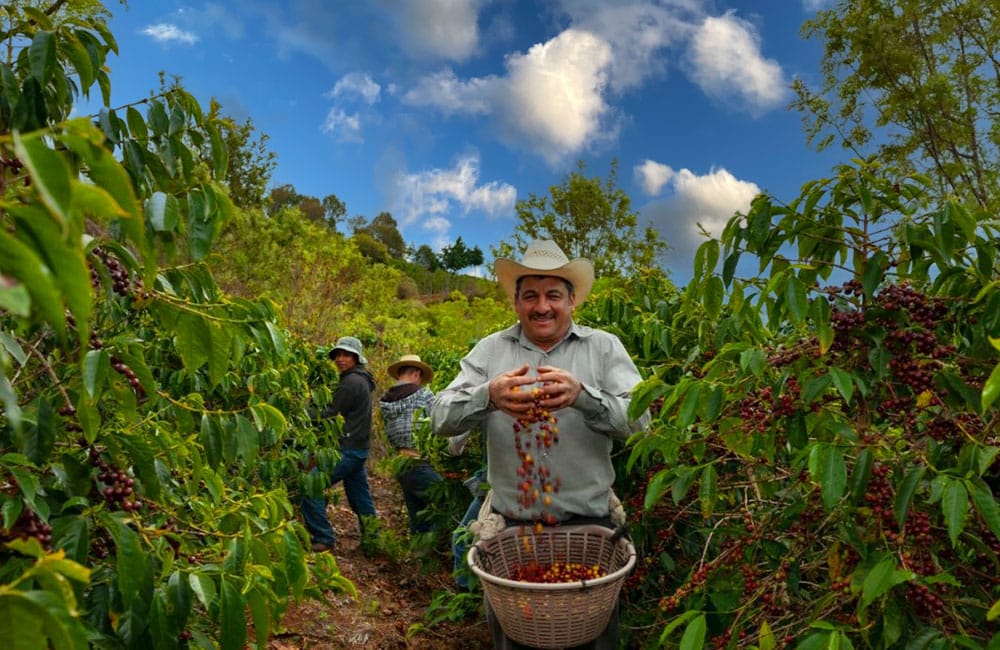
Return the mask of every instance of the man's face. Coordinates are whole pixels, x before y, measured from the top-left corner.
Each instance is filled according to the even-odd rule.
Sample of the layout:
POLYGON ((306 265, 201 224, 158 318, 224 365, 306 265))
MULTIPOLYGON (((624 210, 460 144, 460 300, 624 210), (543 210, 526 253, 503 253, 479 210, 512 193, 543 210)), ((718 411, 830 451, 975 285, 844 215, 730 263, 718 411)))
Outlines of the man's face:
POLYGON ((542 277, 525 276, 521 280, 520 289, 515 298, 514 307, 526 337, 541 348, 548 350, 562 339, 568 331, 575 306, 575 299, 569 292, 566 282, 562 278, 548 276, 542 277))
POLYGON ((357 363, 357 359, 354 354, 341 350, 335 350, 333 357, 333 361, 339 372, 342 373, 354 367, 357 363))

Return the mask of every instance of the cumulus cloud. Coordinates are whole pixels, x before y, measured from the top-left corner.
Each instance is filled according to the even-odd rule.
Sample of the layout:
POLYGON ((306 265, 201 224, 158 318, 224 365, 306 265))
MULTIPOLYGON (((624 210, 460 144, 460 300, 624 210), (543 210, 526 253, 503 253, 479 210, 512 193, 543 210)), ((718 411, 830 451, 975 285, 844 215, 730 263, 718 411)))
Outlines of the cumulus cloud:
POLYGON ((692 78, 706 94, 722 101, 734 99, 745 102, 752 113, 760 113, 784 102, 788 92, 788 85, 781 67, 777 62, 762 56, 760 35, 752 24, 736 16, 732 10, 719 17, 706 17, 693 36, 688 53, 692 78))
POLYGON ((334 107, 328 113, 321 128, 321 131, 333 137, 338 141, 359 143, 363 142, 361 119, 357 113, 349 114, 340 108, 334 107))
POLYGON ((353 72, 345 75, 335 83, 334 88, 325 95, 330 98, 347 97, 359 97, 370 106, 379 100, 381 87, 368 74, 353 72))
POLYGON ((482 0, 382 0, 381 4, 387 9, 387 14, 396 25, 395 36, 402 47, 413 56, 421 58, 463 62, 477 51, 479 40, 478 14, 482 0))
POLYGON ((457 212, 462 214, 479 213, 492 218, 512 213, 516 198, 516 189, 511 185, 496 181, 480 183, 480 162, 478 154, 470 153, 460 157, 451 169, 433 169, 416 173, 397 172, 393 188, 392 213, 403 226, 419 224, 423 229, 444 234, 451 226, 448 216, 457 212))
POLYGON ((607 68, 613 55, 608 43, 589 32, 568 29, 547 42, 534 45, 526 52, 509 55, 506 61, 507 74, 503 76, 488 76, 461 81, 450 71, 439 72, 424 78, 402 96, 403 101, 412 105, 433 107, 447 114, 491 114, 496 119, 503 136, 509 143, 530 149, 554 166, 577 154, 597 139, 615 137, 617 127, 610 121, 611 111, 603 96, 607 85, 607 68))
POLYGON ((671 174, 669 185, 672 192, 669 197, 652 202, 643 207, 640 212, 660 234, 671 248, 667 255, 668 266, 682 265, 693 258, 693 253, 704 240, 703 230, 714 236, 719 236, 727 222, 735 213, 748 211, 753 198, 760 193, 760 189, 755 183, 738 179, 725 169, 712 169, 708 174, 698 175, 686 168, 671 174))
POLYGON ((647 159, 633 168, 634 176, 637 182, 647 196, 655 196, 659 194, 664 186, 674 177, 675 173, 671 167, 652 160, 647 159))
POLYGON ((192 45, 200 39, 195 33, 181 29, 177 25, 166 23, 158 23, 146 27, 141 30, 142 33, 161 43, 176 42, 192 45))

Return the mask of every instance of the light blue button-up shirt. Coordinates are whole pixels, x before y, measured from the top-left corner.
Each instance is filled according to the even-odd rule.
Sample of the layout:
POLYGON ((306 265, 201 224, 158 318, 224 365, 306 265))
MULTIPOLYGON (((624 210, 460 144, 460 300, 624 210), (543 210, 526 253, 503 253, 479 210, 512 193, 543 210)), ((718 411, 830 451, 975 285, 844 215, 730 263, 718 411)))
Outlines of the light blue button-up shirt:
POLYGON ((571 516, 606 517, 614 474, 610 456, 613 436, 623 438, 649 424, 648 413, 633 423, 628 420, 627 411, 632 390, 642 378, 620 340, 611 333, 572 323, 566 338, 546 352, 529 341, 518 324, 483 338, 462 360, 459 374, 446 389, 437 394, 431 408, 431 423, 435 433, 449 437, 481 425, 485 416, 488 475, 487 479, 493 491, 493 508, 508 518, 534 520, 548 513, 563 521, 571 516), (551 412, 558 420, 558 442, 547 449, 532 449, 534 456, 551 471, 550 479, 559 483, 558 492, 551 493, 553 504, 544 508, 540 501, 525 510, 519 500, 524 479, 516 473, 522 464, 515 446, 514 418, 490 405, 488 385, 494 377, 526 364, 530 366, 529 374, 536 373, 539 366, 552 366, 571 372, 584 387, 573 406, 551 412))

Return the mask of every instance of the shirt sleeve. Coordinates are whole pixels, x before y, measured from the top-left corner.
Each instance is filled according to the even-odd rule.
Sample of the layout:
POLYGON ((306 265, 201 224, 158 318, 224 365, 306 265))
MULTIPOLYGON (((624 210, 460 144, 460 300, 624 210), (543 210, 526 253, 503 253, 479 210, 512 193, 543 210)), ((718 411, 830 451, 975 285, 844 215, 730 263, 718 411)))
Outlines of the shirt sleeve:
POLYGON ((492 410, 489 401, 489 384, 490 378, 486 371, 484 363, 488 356, 484 343, 480 342, 461 360, 459 373, 451 383, 434 397, 430 411, 432 429, 436 435, 449 436, 463 433, 473 428, 487 411, 492 410))
POLYGON ((583 381, 583 388, 573 407, 580 411, 592 430, 616 437, 627 438, 631 433, 647 428, 650 418, 648 411, 632 422, 628 419, 628 412, 632 392, 637 384, 642 380, 641 375, 618 337, 608 336, 608 349, 600 355, 600 359, 593 360, 601 369, 601 381, 598 386, 583 381))

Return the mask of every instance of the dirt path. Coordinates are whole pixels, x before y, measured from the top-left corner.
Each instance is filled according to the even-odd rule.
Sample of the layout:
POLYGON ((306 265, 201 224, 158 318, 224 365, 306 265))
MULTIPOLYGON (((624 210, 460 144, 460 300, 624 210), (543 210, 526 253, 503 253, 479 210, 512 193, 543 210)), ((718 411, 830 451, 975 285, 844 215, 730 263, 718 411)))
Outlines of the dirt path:
MULTIPOLYGON (((413 624, 420 624, 435 592, 455 588, 450 573, 450 556, 441 555, 438 562, 416 559, 403 552, 398 559, 381 556, 374 559, 365 558, 360 551, 357 521, 343 497, 342 488, 337 487, 341 497, 328 510, 337 535, 336 557, 341 573, 356 585, 358 597, 327 593, 326 602, 308 601, 290 607, 283 622, 283 629, 274 634, 268 644, 268 650, 341 650, 360 648, 385 649, 476 649, 493 647, 481 612, 457 623, 442 623, 408 637, 407 633, 413 624)), ((390 528, 404 543, 406 536, 406 514, 401 494, 394 479, 373 474, 369 479, 382 526, 390 528)))

